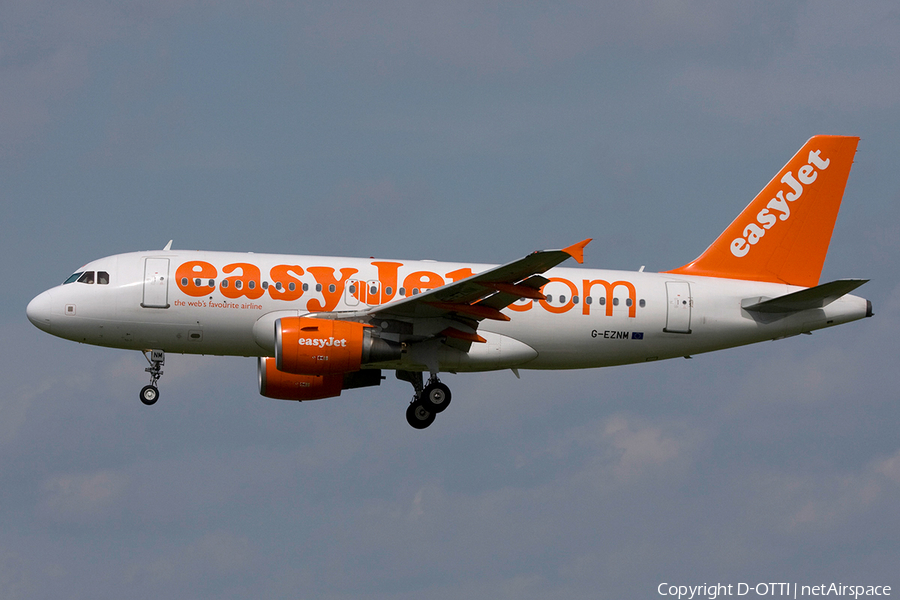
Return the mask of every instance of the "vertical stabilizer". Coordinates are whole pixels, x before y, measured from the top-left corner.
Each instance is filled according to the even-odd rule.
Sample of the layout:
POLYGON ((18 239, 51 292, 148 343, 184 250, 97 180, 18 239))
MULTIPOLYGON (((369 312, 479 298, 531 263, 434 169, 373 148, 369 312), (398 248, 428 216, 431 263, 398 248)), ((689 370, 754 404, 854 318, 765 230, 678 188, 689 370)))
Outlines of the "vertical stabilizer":
POLYGON ((859 138, 840 136, 815 136, 808 141, 702 255, 687 265, 668 272, 680 274, 772 282, 811 287, 818 283, 859 138))

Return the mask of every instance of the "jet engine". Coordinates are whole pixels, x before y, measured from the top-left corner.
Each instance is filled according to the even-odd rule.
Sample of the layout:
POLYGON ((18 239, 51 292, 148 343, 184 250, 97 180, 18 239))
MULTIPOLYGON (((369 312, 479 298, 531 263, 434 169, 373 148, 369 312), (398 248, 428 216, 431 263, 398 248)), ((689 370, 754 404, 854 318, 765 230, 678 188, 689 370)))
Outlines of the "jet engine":
POLYGON ((278 399, 304 401, 340 396, 342 390, 347 389, 381 385, 381 369, 369 369, 353 372, 322 375, 301 375, 288 373, 278 370, 275 365, 276 359, 269 357, 261 357, 258 361, 259 391, 262 396, 278 399))
POLYGON ((275 321, 275 368, 287 374, 318 376, 334 375, 359 371, 364 364, 398 360, 401 355, 401 348, 399 344, 381 339, 372 332, 373 328, 362 323, 304 317, 286 317, 275 321))

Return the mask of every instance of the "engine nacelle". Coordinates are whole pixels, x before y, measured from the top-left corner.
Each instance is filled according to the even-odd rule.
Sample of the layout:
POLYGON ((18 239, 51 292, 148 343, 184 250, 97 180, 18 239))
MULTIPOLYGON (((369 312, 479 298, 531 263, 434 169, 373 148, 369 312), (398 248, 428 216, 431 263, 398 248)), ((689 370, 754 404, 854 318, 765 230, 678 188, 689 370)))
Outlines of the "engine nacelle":
POLYGON ((297 317, 289 317, 276 320, 275 326, 275 355, 277 370, 289 373, 307 375, 324 375, 342 373, 359 370, 362 362, 362 347, 364 324, 355 322, 297 317))
POLYGON ((316 376, 326 376, 359 371, 363 364, 400 359, 401 347, 397 344, 372 336, 371 327, 355 322, 303 317, 285 317, 275 321, 275 366, 277 370, 289 374, 316 376))
POLYGON ((343 389, 347 389, 380 385, 381 379, 381 371, 377 369, 346 373, 332 374, 319 376, 313 375, 302 375, 287 373, 277 370, 275 358, 267 357, 258 359, 259 392, 262 396, 278 399, 304 401, 340 396, 343 389))

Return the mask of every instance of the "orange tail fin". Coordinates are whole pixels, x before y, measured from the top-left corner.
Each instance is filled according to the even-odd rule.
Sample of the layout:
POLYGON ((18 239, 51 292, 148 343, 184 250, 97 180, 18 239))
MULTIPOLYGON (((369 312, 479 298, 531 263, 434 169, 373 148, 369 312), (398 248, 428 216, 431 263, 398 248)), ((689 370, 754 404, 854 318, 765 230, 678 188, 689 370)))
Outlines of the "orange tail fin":
POLYGON ((839 136, 815 136, 808 141, 702 255, 692 262, 668 273, 783 283, 811 288, 818 283, 859 138, 839 136))

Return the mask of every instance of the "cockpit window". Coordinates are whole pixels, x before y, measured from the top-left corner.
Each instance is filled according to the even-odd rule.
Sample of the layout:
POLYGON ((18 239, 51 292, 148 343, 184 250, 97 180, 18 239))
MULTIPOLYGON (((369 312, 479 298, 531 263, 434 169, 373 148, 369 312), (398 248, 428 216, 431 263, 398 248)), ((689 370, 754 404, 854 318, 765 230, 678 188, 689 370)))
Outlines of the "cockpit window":
MULTIPOLYGON (((64 281, 63 285, 75 282, 90 284, 95 284, 95 271, 85 271, 83 272, 77 272, 73 274, 64 281)), ((102 285, 109 285, 109 273, 105 271, 96 271, 96 283, 102 285)))

